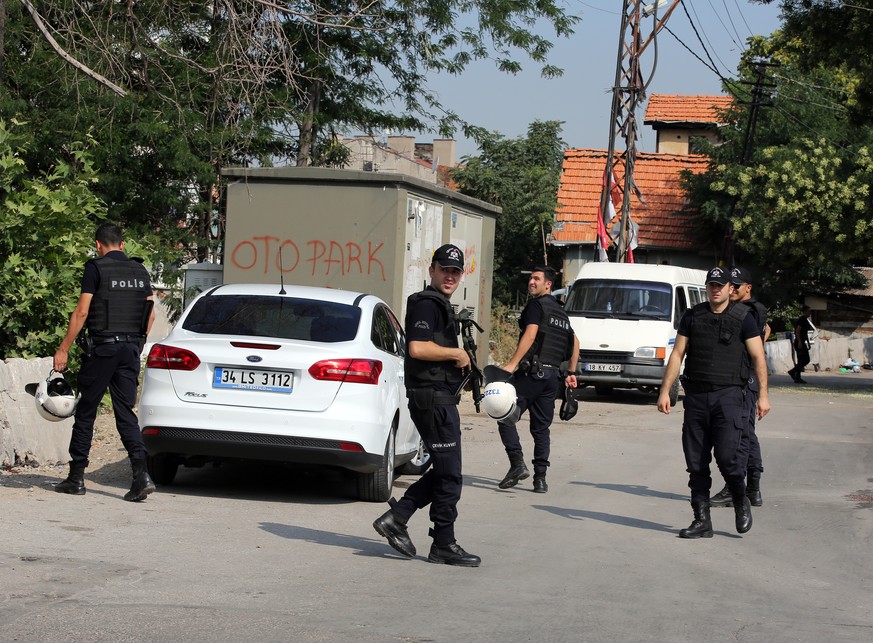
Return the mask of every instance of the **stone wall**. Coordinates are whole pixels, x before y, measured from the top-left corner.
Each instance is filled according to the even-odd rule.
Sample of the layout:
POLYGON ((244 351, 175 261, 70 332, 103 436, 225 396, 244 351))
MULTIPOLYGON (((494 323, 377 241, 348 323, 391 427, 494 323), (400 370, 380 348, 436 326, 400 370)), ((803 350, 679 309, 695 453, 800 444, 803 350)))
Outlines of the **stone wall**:
POLYGON ((68 449, 73 420, 69 418, 58 422, 50 422, 42 418, 36 410, 33 397, 25 392, 25 385, 46 378, 52 367, 52 357, 28 360, 16 358, 0 361, 0 466, 4 467, 25 465, 34 466, 69 462, 68 449))
MULTIPOLYGON (((850 357, 861 364, 873 363, 873 337, 856 337, 852 338, 833 336, 826 335, 817 339, 810 353, 811 363, 806 369, 811 370, 816 363, 821 371, 836 371, 845 360, 850 357)), ((768 371, 772 374, 784 374, 795 365, 792 353, 791 341, 785 339, 766 342, 766 348, 768 371)))

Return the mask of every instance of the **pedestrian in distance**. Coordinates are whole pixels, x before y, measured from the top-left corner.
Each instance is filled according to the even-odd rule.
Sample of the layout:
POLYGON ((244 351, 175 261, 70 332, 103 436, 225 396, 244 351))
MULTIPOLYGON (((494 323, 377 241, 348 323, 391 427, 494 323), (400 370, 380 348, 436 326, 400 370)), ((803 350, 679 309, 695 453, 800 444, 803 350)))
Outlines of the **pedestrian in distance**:
POLYGON ((404 369, 410 415, 431 457, 432 467, 408 488, 401 500, 390 499, 390 509, 374 521, 373 527, 396 550, 408 557, 416 556, 416 549, 408 533, 407 523, 416 511, 429 505, 433 543, 428 556, 428 562, 468 567, 479 567, 481 558, 465 551, 456 541, 454 526, 458 515, 457 505, 462 491, 462 468, 460 418, 457 406, 460 401, 460 388, 464 380, 465 370, 471 368, 470 357, 458 343, 459 325, 449 300, 460 284, 464 271, 463 251, 451 244, 445 244, 435 251, 429 268, 430 284, 426 289, 408 297, 405 324, 407 347, 404 369))
POLYGON ((128 501, 142 501, 156 489, 146 470, 146 451, 134 409, 141 365, 140 355, 154 318, 154 299, 148 273, 139 258, 130 258, 125 254, 122 230, 115 224, 103 223, 96 229, 95 240, 97 258, 89 260, 84 267, 81 290, 77 304, 70 317, 66 334, 54 355, 53 369, 60 372, 66 369, 69 351, 75 341, 82 349, 82 361, 77 383, 80 399, 76 408, 69 450, 71 459, 68 477, 54 487, 56 492, 74 495, 85 495, 84 473, 88 466, 94 423, 99 405, 107 389, 110 393, 117 429, 130 460, 133 476, 132 486, 123 498, 128 501))
POLYGON ((747 415, 752 412, 748 384, 750 374, 754 373, 760 388, 755 410, 758 421, 770 411, 764 350, 758 325, 748 306, 731 302, 730 297, 733 288, 727 269, 716 267, 708 271, 706 279, 707 300, 685 311, 680 320, 674 347, 665 370, 658 400, 658 411, 667 414, 671 413, 670 388, 678 376, 684 359, 685 365, 682 381, 685 392, 682 443, 688 473, 694 519, 689 527, 678 532, 681 538, 711 538, 713 533, 710 511, 710 491, 712 483, 710 464, 714 452, 716 463, 730 490, 735 513, 735 526, 739 533, 747 533, 752 527, 751 503, 746 494, 746 475, 749 452, 749 421, 747 415))
MULTIPOLYGON (((770 333, 770 327, 767 321, 767 308, 752 296, 752 277, 749 271, 739 266, 730 270, 732 288, 731 301, 749 306, 749 315, 754 317, 765 346, 770 333)), ((760 487, 760 481, 763 471, 763 463, 759 441, 755 431, 756 413, 749 412, 749 432, 750 448, 746 479, 746 494, 750 500, 752 506, 762 506, 763 502, 760 487)), ((710 503, 711 507, 731 507, 733 503, 730 488, 726 485, 721 491, 711 498, 710 503)), ((756 407, 759 390, 759 385, 753 373, 749 377, 748 389, 750 394, 749 399, 752 410, 756 407)))
POLYGON ((577 387, 576 370, 579 354, 579 342, 561 305, 551 293, 556 276, 554 270, 547 266, 537 266, 532 269, 528 284, 529 300, 519 318, 520 337, 515 352, 503 369, 513 374, 512 381, 517 393, 517 406, 514 414, 498 423, 499 433, 511 467, 497 486, 501 489, 509 489, 530 476, 525 460, 517 428, 517 422, 526 410, 530 413, 530 432, 534 441, 532 466, 534 470, 533 492, 545 493, 549 490, 546 478, 550 453, 550 428, 555 414, 555 402, 562 382, 571 389, 577 387), (562 365, 567 361, 567 373, 562 374, 562 365))
POLYGON ((811 307, 804 305, 802 308, 801 315, 796 321, 794 327, 794 337, 793 344, 796 356, 796 366, 787 372, 789 373, 795 383, 803 384, 808 383, 800 377, 805 368, 810 362, 810 353, 812 342, 812 337, 816 330, 810 319, 811 313, 811 307))

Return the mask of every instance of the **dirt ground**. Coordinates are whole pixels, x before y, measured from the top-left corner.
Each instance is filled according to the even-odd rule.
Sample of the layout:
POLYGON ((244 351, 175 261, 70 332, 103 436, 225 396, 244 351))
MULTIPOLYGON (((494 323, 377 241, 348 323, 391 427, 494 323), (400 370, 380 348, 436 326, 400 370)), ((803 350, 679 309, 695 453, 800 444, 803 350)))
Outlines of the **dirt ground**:
MULTIPOLYGON (((131 475, 126 453, 115 427, 114 416, 111 411, 99 413, 95 421, 95 429, 90 456, 90 465, 86 474, 87 479, 102 483, 127 481, 131 475)), ((37 467, 27 466, 18 466, 0 470, 0 487, 4 488, 4 495, 7 489, 16 489, 20 486, 13 484, 15 477, 25 474, 30 478, 37 477, 45 477, 44 485, 51 485, 65 478, 68 470, 65 464, 48 464, 37 467)))

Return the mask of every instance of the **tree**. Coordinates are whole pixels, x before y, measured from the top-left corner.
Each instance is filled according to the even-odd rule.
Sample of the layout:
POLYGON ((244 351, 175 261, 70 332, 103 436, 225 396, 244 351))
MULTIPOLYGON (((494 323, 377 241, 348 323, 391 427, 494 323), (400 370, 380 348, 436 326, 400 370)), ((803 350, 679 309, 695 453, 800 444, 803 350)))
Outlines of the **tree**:
POLYGON ((25 160, 33 173, 48 167, 68 141, 89 133, 98 142, 93 151, 102 179, 96 188, 106 201, 110 216, 132 230, 159 230, 178 257, 170 263, 219 256, 223 229, 221 169, 227 166, 269 165, 294 161, 301 165, 343 163, 343 155, 333 136, 347 129, 423 131, 434 121, 444 135, 466 125, 427 88, 428 73, 460 73, 474 60, 491 57, 499 68, 511 74, 521 69, 516 54, 540 64, 546 77, 561 73, 545 60, 552 43, 536 33, 549 24, 558 38, 569 35, 576 20, 553 0, 501 0, 475 4, 460 0, 397 0, 381 3, 343 3, 327 0, 304 4, 263 0, 220 0, 210 3, 187 0, 141 0, 135 3, 81 3, 71 0, 22 1, 7 6, 2 67, 4 92, 0 93, 0 117, 22 117, 35 128, 34 144, 25 160))
POLYGON ((68 318, 75 305, 82 268, 93 245, 94 221, 105 217, 105 207, 92 190, 95 176, 88 148, 94 141, 74 145, 66 159, 59 159, 49 171, 37 178, 29 178, 23 159, 29 144, 22 124, 14 123, 9 127, 0 119, 0 254, 3 258, 0 270, 0 290, 4 295, 0 315, 0 358, 52 355, 65 334, 68 318))
MULTIPOLYGON (((852 99, 847 105, 852 124, 867 125, 873 121, 873 43, 870 38, 873 28, 873 12, 867 2, 844 2, 833 0, 779 0, 782 11, 784 45, 786 49, 793 52, 798 65, 808 72, 823 66, 844 70, 855 79, 852 99)), ((775 0, 757 0, 765 4, 771 4, 775 0)))
POLYGON ((868 223, 871 213, 867 197, 871 188, 870 154, 873 132, 869 126, 854 125, 848 115, 854 99, 855 76, 846 68, 799 64, 796 43, 778 32, 768 39, 756 39, 740 66, 740 77, 750 84, 731 83, 728 87, 738 98, 729 120, 734 124, 723 131, 725 143, 710 150, 712 162, 708 173, 687 178, 691 207, 699 212, 701 238, 718 241, 732 223, 737 249, 736 262, 759 265, 770 302, 792 302, 805 290, 827 291, 857 284, 858 276, 851 266, 866 262, 873 252, 873 240, 868 223), (756 129, 748 128, 752 102, 749 90, 756 64, 762 57, 781 64, 766 71, 773 98, 759 101, 756 129))
POLYGON ((560 265, 556 257, 547 257, 546 239, 551 230, 557 203, 557 194, 565 144, 560 138, 562 122, 556 121, 536 121, 529 126, 525 137, 506 139, 497 132, 484 135, 480 143, 480 154, 475 157, 464 157, 460 165, 451 172, 451 176, 463 193, 500 206, 503 210, 496 223, 493 298, 496 303, 512 305, 521 285, 523 272, 538 264, 560 265))

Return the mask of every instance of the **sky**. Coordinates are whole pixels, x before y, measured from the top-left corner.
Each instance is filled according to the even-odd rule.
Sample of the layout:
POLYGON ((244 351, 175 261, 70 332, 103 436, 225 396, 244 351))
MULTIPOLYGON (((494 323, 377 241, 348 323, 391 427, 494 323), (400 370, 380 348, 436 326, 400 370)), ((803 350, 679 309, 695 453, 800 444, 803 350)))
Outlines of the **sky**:
MULTIPOLYGON (((480 61, 459 76, 437 75, 428 81, 445 105, 467 121, 510 138, 526 135, 528 125, 536 120, 556 120, 564 122, 562 133, 568 147, 607 149, 610 128, 611 88, 614 82, 619 40, 622 0, 565 0, 568 12, 582 17, 572 37, 563 39, 549 38, 554 44, 549 61, 564 69, 563 77, 542 80, 536 63, 522 61, 526 70, 514 76, 498 72, 490 61, 480 61)), ((680 4, 665 24, 675 37, 665 29, 658 33, 658 62, 654 66, 654 47, 650 44, 642 57, 641 66, 644 79, 654 74, 647 94, 721 94, 721 82, 717 74, 694 56, 707 60, 707 51, 722 77, 735 77, 737 65, 750 35, 768 35, 780 26, 778 3, 761 5, 745 0, 684 0, 703 45, 680 4)), ((644 152, 655 152, 656 136, 650 127, 642 125, 645 104, 639 114, 641 126, 637 149, 644 152)), ((476 144, 459 133, 455 137, 458 142, 458 157, 477 154, 476 144)), ((644 35, 651 31, 652 19, 644 21, 644 35)), ((426 134, 418 134, 419 143, 426 140, 426 134)))

